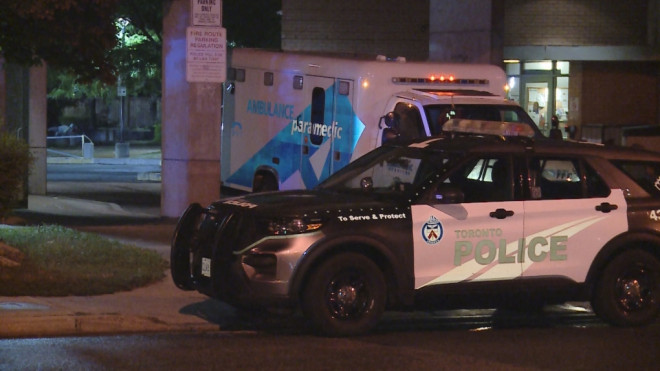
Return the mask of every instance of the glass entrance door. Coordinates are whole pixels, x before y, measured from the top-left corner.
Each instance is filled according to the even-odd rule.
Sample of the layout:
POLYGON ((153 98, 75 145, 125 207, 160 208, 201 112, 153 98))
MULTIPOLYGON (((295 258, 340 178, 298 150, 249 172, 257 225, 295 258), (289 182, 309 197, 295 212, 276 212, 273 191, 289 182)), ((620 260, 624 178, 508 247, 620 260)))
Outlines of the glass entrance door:
POLYGON ((552 90, 552 77, 528 77, 523 80, 522 88, 523 100, 523 106, 541 131, 547 136, 550 129, 550 119, 548 113, 554 111, 550 106, 552 90))
POLYGON ((569 114, 569 71, 570 63, 566 61, 528 61, 522 62, 510 61, 506 66, 510 84, 512 88, 509 93, 509 98, 518 102, 528 113, 542 132, 547 136, 550 132, 552 115, 556 115, 564 137, 567 137, 567 125, 571 125, 569 114))

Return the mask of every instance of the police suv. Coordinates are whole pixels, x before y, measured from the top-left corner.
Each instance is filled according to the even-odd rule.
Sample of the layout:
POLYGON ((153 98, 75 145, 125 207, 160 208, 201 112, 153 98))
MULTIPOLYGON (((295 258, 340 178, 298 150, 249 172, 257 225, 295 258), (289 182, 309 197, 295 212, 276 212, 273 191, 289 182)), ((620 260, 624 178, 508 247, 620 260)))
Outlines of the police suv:
POLYGON ((333 336, 355 335, 372 329, 386 309, 402 310, 429 306, 440 307, 492 306, 507 303, 558 303, 571 300, 589 300, 595 312, 608 323, 620 326, 644 325, 656 320, 660 303, 660 154, 643 150, 564 141, 533 139, 529 126, 496 122, 449 120, 442 136, 387 144, 354 161, 312 190, 260 193, 219 200, 206 208, 192 203, 180 219, 172 242, 171 267, 173 280, 180 289, 198 291, 240 307, 284 305, 300 309, 321 333, 333 336))

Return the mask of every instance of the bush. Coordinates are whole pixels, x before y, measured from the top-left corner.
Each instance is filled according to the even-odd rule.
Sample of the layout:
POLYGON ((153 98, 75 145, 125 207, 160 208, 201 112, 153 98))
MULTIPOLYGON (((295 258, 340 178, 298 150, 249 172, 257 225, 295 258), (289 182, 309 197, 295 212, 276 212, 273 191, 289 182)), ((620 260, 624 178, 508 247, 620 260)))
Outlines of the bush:
POLYGON ((18 199, 31 163, 32 157, 27 144, 24 140, 15 137, 6 132, 0 130, 0 222, 7 216, 18 199))
POLYGON ((154 136, 152 142, 153 144, 157 144, 159 145, 161 144, 162 136, 162 124, 159 122, 153 125, 154 136))

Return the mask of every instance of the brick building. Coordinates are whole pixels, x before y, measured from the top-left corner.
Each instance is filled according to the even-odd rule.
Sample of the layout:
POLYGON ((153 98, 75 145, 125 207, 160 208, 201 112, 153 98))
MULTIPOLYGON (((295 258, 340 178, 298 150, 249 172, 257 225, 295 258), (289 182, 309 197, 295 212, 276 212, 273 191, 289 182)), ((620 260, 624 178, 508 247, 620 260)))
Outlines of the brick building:
POLYGON ((559 116, 563 126, 576 126, 584 139, 620 141, 626 129, 635 126, 660 126, 660 0, 416 0, 404 2, 395 0, 282 0, 282 49, 287 50, 304 50, 403 56, 410 60, 428 60, 495 64, 503 66, 509 76, 510 98, 519 102, 545 130, 552 114, 559 116))

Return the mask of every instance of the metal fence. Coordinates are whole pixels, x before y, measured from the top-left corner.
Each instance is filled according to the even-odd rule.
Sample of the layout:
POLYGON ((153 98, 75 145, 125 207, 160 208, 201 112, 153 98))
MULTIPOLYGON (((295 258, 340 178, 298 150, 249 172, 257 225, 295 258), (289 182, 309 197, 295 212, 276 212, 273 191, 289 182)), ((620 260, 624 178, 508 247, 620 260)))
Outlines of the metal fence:
POLYGON ((83 135, 74 135, 52 136, 47 136, 47 151, 48 155, 55 155, 64 157, 83 158, 94 158, 94 144, 90 138, 86 135, 82 134, 83 135), (78 153, 78 148, 80 148, 79 156, 78 153))
POLYGON ((645 131, 658 127, 654 125, 616 124, 582 124, 580 139, 587 142, 607 144, 623 145, 623 146, 627 145, 626 140, 627 137, 632 134, 639 131, 645 131))

